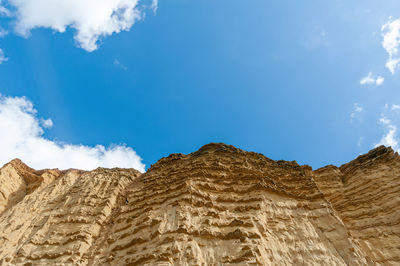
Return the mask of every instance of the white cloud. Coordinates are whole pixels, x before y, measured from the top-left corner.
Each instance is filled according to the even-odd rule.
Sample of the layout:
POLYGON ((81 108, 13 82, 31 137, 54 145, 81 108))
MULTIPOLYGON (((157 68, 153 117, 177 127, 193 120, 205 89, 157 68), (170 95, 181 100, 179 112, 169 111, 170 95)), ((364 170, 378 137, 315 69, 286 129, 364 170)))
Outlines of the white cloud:
POLYGON ((378 76, 376 79, 376 85, 380 86, 381 85, 383 84, 384 80, 385 79, 381 76, 378 76))
POLYGON ((397 138, 397 134, 398 128, 392 122, 392 121, 384 116, 383 116, 379 119, 379 123, 383 125, 384 127, 385 132, 378 144, 374 145, 377 146, 383 145, 387 146, 391 146, 394 150, 399 151, 399 143, 397 138))
POLYGON ((40 120, 41 124, 44 128, 49 128, 53 127, 53 121, 49 118, 50 119, 45 119, 41 118, 40 120))
POLYGON ((398 134, 398 126, 400 122, 398 115, 398 110, 400 110, 400 105, 394 104, 390 105, 386 104, 382 113, 378 121, 378 124, 382 125, 384 132, 379 142, 375 146, 383 145, 387 146, 391 146, 395 151, 400 152, 400 142, 398 134))
POLYGON ((384 81, 384 78, 381 76, 377 76, 379 77, 374 78, 374 76, 372 72, 369 72, 368 75, 361 79, 360 82, 361 85, 372 84, 374 84, 378 86, 382 85, 384 81))
POLYGON ((353 110, 351 114, 350 115, 351 120, 355 119, 355 118, 359 117, 363 110, 363 109, 358 103, 354 103, 353 108, 353 110))
POLYGON ((0 95, 0 123, 2 130, 0 130, 0 164, 4 164, 15 158, 19 158, 30 166, 38 169, 47 168, 62 168, 60 169, 75 168, 89 170, 94 169, 100 166, 105 167, 115 167, 134 168, 143 172, 145 167, 141 159, 132 148, 123 145, 113 146, 106 148, 100 144, 93 147, 82 145, 77 145, 62 143, 48 139, 43 136, 44 132, 44 127, 51 127, 53 123, 50 118, 46 120, 38 118, 37 113, 29 99, 16 97, 6 97, 0 95))
POLYGON ((379 118, 378 122, 383 125, 388 126, 392 124, 391 120, 390 120, 383 115, 382 115, 380 119, 379 118))
POLYGON ((400 110, 400 105, 393 104, 391 107, 391 110, 400 110))
POLYGON ((158 8, 158 0, 153 0, 152 2, 151 9, 154 10, 152 11, 156 13, 158 8))
POLYGON ((0 64, 1 64, 6 61, 9 59, 7 57, 6 58, 2 49, 0 49, 0 64))
MULTIPOLYGON (((63 32, 69 27, 76 30, 74 38, 77 42, 78 46, 90 52, 97 49, 99 40, 114 33, 118 33, 122 31, 129 31, 133 24, 143 16, 138 5, 139 0, 6 0, 15 9, 13 14, 16 18, 15 25, 17 32, 25 36, 29 35, 30 30, 41 27, 45 28, 49 28, 59 32, 63 32)), ((152 4, 157 5, 156 1, 152 4)), ((156 5, 151 8, 155 9, 156 5)))
POLYGON ((389 57, 386 63, 386 67, 389 69, 392 74, 394 74, 400 62, 399 52, 400 38, 400 19, 393 20, 390 18, 388 22, 382 26, 381 30, 383 33, 383 40, 382 45, 389 55, 389 57))

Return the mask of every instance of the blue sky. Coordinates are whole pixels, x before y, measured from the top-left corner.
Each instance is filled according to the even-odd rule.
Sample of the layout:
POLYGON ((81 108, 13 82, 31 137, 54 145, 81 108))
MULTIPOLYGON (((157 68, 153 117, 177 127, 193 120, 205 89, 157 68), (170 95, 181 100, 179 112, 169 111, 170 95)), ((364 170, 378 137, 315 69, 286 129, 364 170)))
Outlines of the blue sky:
MULTIPOLYGON (((2 5, 10 11, 0 19, 0 26, 9 33, 0 38, 0 48, 8 60, 0 63, 0 93, 5 97, 25 97, 26 101, 32 102, 38 113, 32 114, 37 120, 51 118, 52 126, 44 127, 40 136, 55 143, 93 146, 125 145, 132 148, 148 167, 162 157, 172 153, 189 153, 210 142, 225 142, 246 150, 259 152, 273 159, 296 160, 301 164, 308 164, 315 168, 328 164, 340 165, 369 150, 379 143, 390 145, 397 149, 398 106, 400 103, 399 72, 392 73, 386 65, 392 51, 392 59, 396 60, 397 28, 396 20, 400 17, 400 1, 276 1, 254 0, 247 2, 233 0, 207 1, 159 0, 156 11, 152 2, 138 2, 135 7, 142 12, 132 25, 99 39, 97 48, 76 36, 80 30, 66 22, 65 32, 60 32, 49 22, 29 22, 15 0, 3 1, 2 5), (383 45, 385 33, 392 36, 392 50, 383 45), (387 23, 386 31, 381 29, 387 23)), ((55 12, 36 8, 38 19, 50 17, 55 12)), ((18 151, 12 150, 3 160, 19 155, 18 151)), ((120 166, 116 158, 111 165, 120 166)))

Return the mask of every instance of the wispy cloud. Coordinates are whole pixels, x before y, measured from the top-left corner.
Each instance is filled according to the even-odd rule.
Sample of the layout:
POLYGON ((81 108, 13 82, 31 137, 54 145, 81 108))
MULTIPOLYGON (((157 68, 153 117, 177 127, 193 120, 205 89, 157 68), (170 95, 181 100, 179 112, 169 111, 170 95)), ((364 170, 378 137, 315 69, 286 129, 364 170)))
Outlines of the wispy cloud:
POLYGON ((0 49, 0 64, 1 64, 7 61, 8 60, 7 56, 6 58, 2 49, 0 49))
POLYGON ((119 68, 125 71, 129 69, 124 65, 117 59, 114 59, 113 63, 115 67, 119 68))
MULTIPOLYGON (((96 50, 99 44, 99 40, 110 35, 124 31, 129 31, 135 22, 143 17, 143 9, 139 4, 139 0, 56 0, 8 0, 6 1, 13 9, 12 17, 16 32, 24 36, 29 36, 30 30, 41 27, 53 29, 58 32, 65 32, 68 27, 76 30, 74 37, 78 46, 90 52, 96 50)), ((11 14, 6 8, 2 7, 0 2, 0 12, 11 16, 11 14)), ((157 1, 153 1, 151 9, 156 10, 157 6, 157 1)))
POLYGON ((0 38, 1 38, 7 35, 8 33, 9 32, 0 26, 0 38))
POLYGON ((384 81, 384 77, 380 76, 378 76, 375 78, 372 72, 369 72, 367 76, 363 77, 360 81, 360 83, 361 85, 372 84, 379 86, 383 84, 384 81))
POLYGON ((358 142, 357 140, 357 145, 360 149, 363 145, 364 138, 363 137, 359 137, 358 142))
POLYGON ((7 17, 11 15, 10 11, 5 7, 4 6, 2 3, 2 1, 0 0, 0 16, 7 16, 7 17))
POLYGON ((394 104, 391 106, 391 110, 393 111, 394 110, 400 110, 400 105, 394 104))
POLYGON ((350 113, 350 117, 351 121, 352 121, 357 118, 360 118, 360 115, 363 111, 363 107, 358 104, 360 103, 354 103, 353 106, 353 110, 351 114, 350 113))
POLYGON ((52 119, 48 118, 50 119, 45 119, 41 118, 40 120, 41 124, 44 128, 51 128, 53 127, 53 123, 52 119))
POLYGON ((141 159, 132 148, 122 145, 115 145, 107 148, 101 145, 92 146, 68 144, 48 139, 43 136, 46 128, 51 128, 53 124, 52 120, 39 118, 33 104, 27 99, 23 97, 6 97, 0 95, 0 123, 5 130, 0 130, 0 164, 4 164, 15 158, 19 158, 29 165, 35 168, 76 168, 88 170, 94 169, 100 166, 107 167, 117 167, 134 168, 143 172, 145 167, 141 159))
POLYGON ((389 57, 386 63, 386 67, 389 69, 392 74, 395 74, 397 68, 400 62, 399 52, 400 38, 400 19, 393 20, 392 18, 389 18, 389 21, 382 26, 381 30, 383 33, 383 40, 382 45, 389 55, 389 57))
POLYGON ((400 151, 398 132, 398 118, 400 107, 400 105, 394 104, 390 106, 386 103, 384 110, 379 119, 378 122, 383 128, 384 132, 379 142, 375 146, 383 145, 387 146, 391 146, 395 151, 400 151))
POLYGON ((151 9, 152 9, 154 13, 156 13, 158 8, 158 0, 153 0, 152 2, 151 9))
POLYGON ((385 132, 378 144, 374 145, 376 146, 383 145, 387 146, 391 146, 394 150, 398 151, 399 149, 399 144, 397 134, 398 128, 392 122, 392 121, 383 116, 379 119, 379 123, 385 128, 385 132))

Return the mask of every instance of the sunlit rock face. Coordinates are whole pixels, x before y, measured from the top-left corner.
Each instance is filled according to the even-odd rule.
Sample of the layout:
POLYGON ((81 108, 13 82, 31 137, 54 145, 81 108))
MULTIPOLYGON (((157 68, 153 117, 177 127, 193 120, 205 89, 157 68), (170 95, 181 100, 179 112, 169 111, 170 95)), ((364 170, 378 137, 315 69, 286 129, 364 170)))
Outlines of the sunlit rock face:
POLYGON ((376 265, 400 265, 400 156, 391 149, 381 146, 340 167, 328 166, 314 172, 314 178, 320 190, 341 219, 352 237, 363 251, 368 259, 376 265))
POLYGON ((309 166, 299 166, 296 162, 274 161, 258 153, 246 152, 229 145, 211 143, 188 155, 174 154, 160 160, 144 174, 132 169, 109 169, 99 168, 93 171, 67 170, 33 170, 17 159, 0 168, 0 265, 220 265, 280 265, 284 264, 305 265, 394 265, 400 263, 400 158, 390 148, 380 147, 341 167, 329 166, 313 171, 309 166))

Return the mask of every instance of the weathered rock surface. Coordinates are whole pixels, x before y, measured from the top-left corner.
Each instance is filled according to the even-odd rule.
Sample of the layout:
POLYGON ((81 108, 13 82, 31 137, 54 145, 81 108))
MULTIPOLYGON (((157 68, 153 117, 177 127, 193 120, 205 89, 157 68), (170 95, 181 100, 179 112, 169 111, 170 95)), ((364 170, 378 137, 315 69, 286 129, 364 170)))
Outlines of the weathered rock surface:
POLYGON ((334 166, 329 166, 316 170, 314 176, 316 182, 318 186, 344 223, 352 236, 370 260, 376 264, 387 265, 400 265, 400 156, 390 148, 381 146, 359 157, 351 162, 344 165, 339 168, 334 166))
POLYGON ((67 170, 47 170, 35 171, 18 160, 14 160, 0 169, 0 265, 228 265, 399 265, 400 258, 400 158, 390 148, 380 147, 340 167, 329 166, 313 171, 309 166, 299 166, 296 162, 274 161, 260 154, 244 151, 225 144, 207 144, 198 151, 188 155, 174 154, 160 160, 144 174, 132 169, 107 169, 99 168, 93 171, 67 170))

